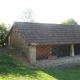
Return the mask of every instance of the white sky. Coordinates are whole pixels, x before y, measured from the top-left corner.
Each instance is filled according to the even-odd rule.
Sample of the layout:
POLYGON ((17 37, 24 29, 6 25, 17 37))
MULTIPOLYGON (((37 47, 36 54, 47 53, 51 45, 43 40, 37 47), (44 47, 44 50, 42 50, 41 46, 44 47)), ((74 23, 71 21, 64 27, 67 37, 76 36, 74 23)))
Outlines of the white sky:
POLYGON ((32 9, 34 13, 35 17, 34 18, 35 22, 41 22, 46 23, 44 22, 49 23, 60 23, 65 20, 71 18, 72 18, 78 22, 80 25, 80 0, 0 0, 0 22, 8 23, 11 24, 15 21, 20 21, 20 17, 22 16, 23 11, 27 9, 28 8, 32 9))

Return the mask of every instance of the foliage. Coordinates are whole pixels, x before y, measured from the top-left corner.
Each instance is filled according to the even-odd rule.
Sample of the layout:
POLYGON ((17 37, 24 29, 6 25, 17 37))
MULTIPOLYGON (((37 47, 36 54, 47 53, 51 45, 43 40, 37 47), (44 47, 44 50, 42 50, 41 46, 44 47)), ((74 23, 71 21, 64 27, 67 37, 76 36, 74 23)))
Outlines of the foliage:
POLYGON ((71 19, 67 19, 67 20, 62 22, 61 24, 72 25, 78 25, 76 21, 74 19, 70 18, 71 19))
POLYGON ((40 69, 30 68, 25 66, 20 63, 19 63, 10 56, 5 54, 0 54, 0 80, 80 80, 80 68, 71 69, 61 70, 47 69, 40 69))
POLYGON ((3 45, 3 42, 5 37, 8 32, 7 28, 6 28, 5 24, 1 23, 3 24, 0 24, 0 45, 3 45))

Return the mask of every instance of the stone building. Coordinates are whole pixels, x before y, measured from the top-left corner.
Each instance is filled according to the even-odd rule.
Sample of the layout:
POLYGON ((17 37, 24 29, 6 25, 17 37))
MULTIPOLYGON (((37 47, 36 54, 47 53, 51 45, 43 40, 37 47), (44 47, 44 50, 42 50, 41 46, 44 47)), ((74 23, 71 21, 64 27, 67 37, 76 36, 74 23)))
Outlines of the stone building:
POLYGON ((70 25, 54 24, 39 23, 35 23, 21 22, 15 22, 13 25, 6 38, 7 42, 9 46, 15 46, 22 50, 26 55, 28 59, 31 64, 36 64, 36 60, 44 59, 53 58, 68 56, 73 56, 79 54, 80 54, 80 26, 78 25, 70 25))

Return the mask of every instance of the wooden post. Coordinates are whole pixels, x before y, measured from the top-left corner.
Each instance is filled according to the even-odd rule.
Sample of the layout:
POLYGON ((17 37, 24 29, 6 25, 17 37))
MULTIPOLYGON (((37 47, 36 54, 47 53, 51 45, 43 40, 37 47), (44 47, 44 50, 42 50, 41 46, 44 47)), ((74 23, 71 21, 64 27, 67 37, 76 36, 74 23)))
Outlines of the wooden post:
POLYGON ((71 44, 70 55, 73 56, 74 56, 74 44, 71 44))

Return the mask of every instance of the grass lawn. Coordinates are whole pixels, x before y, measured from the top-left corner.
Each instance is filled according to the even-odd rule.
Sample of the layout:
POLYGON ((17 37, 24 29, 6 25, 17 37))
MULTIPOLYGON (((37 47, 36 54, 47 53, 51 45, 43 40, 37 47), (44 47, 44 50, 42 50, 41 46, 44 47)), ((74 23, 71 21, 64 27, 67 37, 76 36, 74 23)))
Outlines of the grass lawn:
POLYGON ((47 69, 36 69, 30 68, 20 64, 20 63, 15 60, 10 56, 2 54, 0 54, 0 80, 80 80, 80 68, 73 69, 61 70, 47 69))

